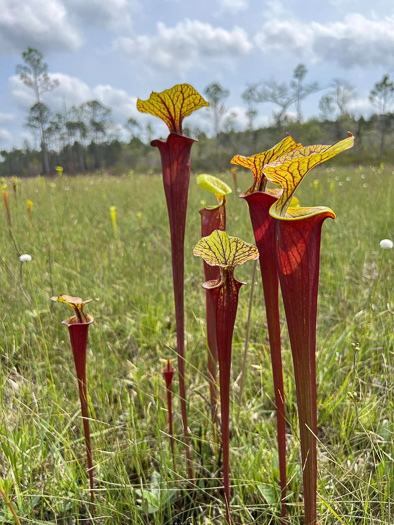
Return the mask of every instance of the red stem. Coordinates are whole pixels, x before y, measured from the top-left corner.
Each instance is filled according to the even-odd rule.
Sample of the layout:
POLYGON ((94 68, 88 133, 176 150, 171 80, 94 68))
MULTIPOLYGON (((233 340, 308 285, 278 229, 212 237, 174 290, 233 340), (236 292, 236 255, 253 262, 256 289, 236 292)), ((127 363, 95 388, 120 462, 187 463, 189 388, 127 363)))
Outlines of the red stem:
POLYGON ((174 447, 173 426, 172 401, 172 394, 171 385, 167 390, 167 398, 168 416, 169 432, 170 438, 170 442, 172 457, 174 472, 176 474, 175 453, 174 447))
POLYGON ((89 419, 87 397, 86 378, 78 380, 79 388, 79 393, 81 405, 81 410, 83 422, 87 459, 88 471, 89 479, 90 483, 91 499, 91 503, 94 504, 94 474, 90 435, 89 419))
POLYGON ((296 387, 303 473, 305 516, 305 525, 315 525, 317 521, 317 445, 316 441, 317 427, 316 372, 315 352, 316 348, 316 326, 321 230, 323 221, 328 217, 335 218, 328 212, 297 220, 276 220, 276 238, 278 269, 292 350, 296 387))
POLYGON ((278 275, 275 251, 275 222, 269 214, 269 209, 277 198, 267 193, 259 192, 248 194, 241 194, 240 198, 245 198, 248 204, 255 239, 259 252, 260 269, 262 278, 269 338, 277 420, 277 434, 281 495, 281 516, 286 517, 286 486, 287 482, 286 471, 286 435, 285 402, 281 348, 278 290, 278 275))
POLYGON ((230 524, 230 483, 229 460, 229 418, 231 361, 232 347, 232 339, 238 303, 238 292, 243 283, 236 280, 233 275, 233 269, 222 269, 220 281, 208 281, 203 285, 211 295, 215 307, 216 329, 220 382, 221 408, 222 437, 223 457, 223 475, 226 509, 226 518, 227 524, 230 524))

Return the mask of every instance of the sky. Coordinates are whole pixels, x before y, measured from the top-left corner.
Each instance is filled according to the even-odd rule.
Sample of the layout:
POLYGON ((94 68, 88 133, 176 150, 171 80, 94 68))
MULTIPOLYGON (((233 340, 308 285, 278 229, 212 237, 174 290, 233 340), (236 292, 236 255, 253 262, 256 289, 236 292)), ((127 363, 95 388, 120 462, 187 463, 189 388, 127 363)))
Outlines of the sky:
MULTIPOLYGON (((207 85, 216 81, 231 92, 225 102, 227 110, 235 113, 240 130, 246 126, 246 110, 240 96, 248 85, 268 80, 289 81, 296 66, 302 62, 307 68, 306 82, 317 81, 322 89, 305 100, 302 109, 305 117, 318 116, 318 100, 329 92, 333 78, 345 79, 357 88, 351 109, 357 115, 369 115, 373 109, 368 98, 370 90, 386 73, 394 78, 394 3, 388 0, 270 0, 201 0, 194 2, 183 0, 0 0, 0 149, 20 147, 26 138, 33 144, 31 135, 25 124, 27 112, 34 102, 33 92, 21 82, 16 73, 16 66, 22 63, 21 53, 29 46, 41 50, 48 65, 50 76, 59 80, 59 87, 43 95, 43 100, 55 113, 95 98, 112 109, 112 122, 122 138, 127 138, 124 125, 129 117, 137 118, 143 125, 151 123, 157 136, 166 136, 166 128, 152 117, 137 112, 136 98, 147 99, 152 91, 161 91, 179 83, 189 83, 202 94, 207 85)), ((212 129, 208 109, 201 109, 188 119, 190 127, 197 126, 208 132, 212 129)), ((273 105, 259 104, 256 125, 265 125, 272 122, 273 105)))

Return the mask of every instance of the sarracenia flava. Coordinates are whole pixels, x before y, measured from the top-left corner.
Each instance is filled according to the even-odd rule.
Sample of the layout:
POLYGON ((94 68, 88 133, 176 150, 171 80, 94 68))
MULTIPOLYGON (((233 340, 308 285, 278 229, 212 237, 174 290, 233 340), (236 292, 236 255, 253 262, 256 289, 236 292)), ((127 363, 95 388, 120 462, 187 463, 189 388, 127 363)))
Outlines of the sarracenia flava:
POLYGON ((87 458, 87 462, 91 496, 91 510, 93 515, 94 491, 94 473, 90 433, 88 407, 86 379, 86 355, 88 336, 88 330, 90 325, 95 320, 92 316, 83 312, 83 308, 86 304, 99 299, 89 299, 84 301, 78 297, 73 297, 64 294, 50 298, 53 300, 64 303, 70 306, 73 310, 75 315, 61 322, 66 325, 69 331, 70 341, 76 370, 83 423, 87 458))
POLYGON ((275 253, 275 227, 274 220, 269 214, 269 210, 279 197, 280 190, 270 190, 266 188, 267 180, 262 171, 265 165, 275 160, 280 156, 301 146, 288 136, 277 145, 265 152, 248 157, 237 155, 230 162, 252 170, 254 181, 250 189, 240 195, 248 203, 250 216, 256 242, 259 252, 259 258, 263 287, 270 347, 277 421, 277 435, 282 507, 282 517, 286 516, 286 439, 285 400, 282 365, 278 290, 278 276, 275 253))
POLYGON ((259 255, 256 247, 237 238, 228 236, 225 231, 215 230, 210 236, 202 238, 195 247, 193 252, 195 256, 202 257, 205 263, 220 269, 220 274, 219 278, 205 282, 202 287, 209 292, 212 301, 215 321, 220 383, 220 393, 223 458, 223 475, 225 492, 226 520, 230 524, 230 486, 229 463, 229 413, 230 381, 232 346, 232 339, 238 304, 238 296, 239 290, 244 283, 234 278, 234 270, 236 266, 244 264, 250 260, 256 260, 259 255))
MULTIPOLYGON (((219 179, 211 175, 205 174, 197 175, 197 182, 200 187, 212 193, 214 193, 217 199, 217 204, 205 207, 200 210, 201 222, 201 236, 206 237, 216 230, 226 231, 226 195, 232 191, 229 186, 219 179)), ((216 332, 215 317, 211 294, 206 290, 206 318, 207 334, 208 356, 208 372, 210 391, 211 412, 212 422, 216 425, 218 421, 216 413, 217 401, 217 353, 216 332)), ((204 273, 206 281, 219 279, 220 275, 220 271, 218 267, 208 265, 204 260, 204 273)))
POLYGON ((316 441, 317 427, 316 348, 316 323, 320 252, 321 230, 323 222, 328 218, 335 218, 334 211, 325 207, 292 207, 291 203, 295 191, 309 170, 315 166, 352 147, 355 138, 351 135, 347 138, 332 145, 317 145, 295 148, 262 167, 262 176, 282 188, 282 192, 270 208, 270 214, 275 221, 275 249, 277 266, 286 316, 292 351, 296 387, 303 472, 305 518, 305 525, 317 524, 317 445, 316 441))

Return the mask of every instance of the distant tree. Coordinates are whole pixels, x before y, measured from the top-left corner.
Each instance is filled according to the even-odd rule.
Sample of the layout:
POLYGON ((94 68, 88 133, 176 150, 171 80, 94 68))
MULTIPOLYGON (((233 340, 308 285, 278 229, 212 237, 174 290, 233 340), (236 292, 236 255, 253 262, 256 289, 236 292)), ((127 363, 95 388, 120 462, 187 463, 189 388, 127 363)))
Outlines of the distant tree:
POLYGON ((88 126, 85 120, 87 117, 84 111, 83 105, 79 106, 81 107, 72 106, 70 110, 67 115, 67 120, 65 124, 68 132, 68 136, 70 137, 73 142, 73 146, 77 148, 79 159, 79 169, 83 172, 85 172, 85 160, 84 149, 85 141, 87 137, 88 133, 88 126))
POLYGON ((294 69, 292 79, 289 84, 285 82, 278 82, 274 80, 264 81, 259 88, 258 85, 253 87, 249 96, 257 102, 270 102, 279 107, 279 111, 274 111, 274 118, 277 126, 281 126, 286 118, 286 113, 289 107, 294 103, 296 107, 297 117, 298 122, 302 122, 302 114, 301 103, 306 97, 320 89, 318 83, 314 82, 306 84, 304 81, 308 71, 305 65, 300 64, 294 69))
POLYGON ((355 87, 347 81, 343 79, 334 79, 332 86, 331 92, 330 94, 337 108, 338 112, 340 118, 350 114, 349 106, 354 97, 355 87))
POLYGON ((67 132, 65 124, 65 117, 60 113, 56 113, 51 119, 48 125, 46 133, 49 146, 52 140, 52 147, 58 151, 65 147, 67 142, 67 132))
POLYGON ((134 137, 138 137, 139 132, 141 128, 140 125, 136 119, 132 117, 131 117, 127 120, 126 124, 126 128, 130 131, 131 137, 132 140, 134 137))
POLYGON ((320 115, 322 120, 330 120, 333 116, 335 112, 334 101, 333 97, 329 95, 325 95, 320 99, 319 104, 320 115))
POLYGON ((275 122, 277 126, 281 126, 285 117, 287 110, 292 103, 294 103, 294 96, 286 82, 281 83, 274 80, 264 81, 258 93, 258 102, 269 102, 279 106, 279 110, 274 113, 275 122))
POLYGON ((385 150, 385 140, 386 132, 389 127, 388 110, 390 105, 394 99, 394 83, 389 80, 389 75, 384 75, 382 81, 375 83, 374 88, 371 90, 369 98, 371 102, 378 111, 380 120, 380 131, 381 135, 380 146, 380 159, 382 162, 385 150))
POLYGON ((145 132, 147 140, 147 144, 150 144, 151 140, 152 141, 154 130, 152 125, 149 121, 146 125, 145 130, 145 132))
POLYGON ((49 159, 47 147, 48 141, 48 129, 50 125, 51 115, 50 110, 48 106, 41 102, 37 102, 30 108, 26 124, 32 131, 34 134, 38 132, 41 138, 41 149, 45 154, 46 163, 47 168, 45 172, 47 175, 50 171, 49 159))
POLYGON ((297 121, 302 123, 302 117, 301 104, 302 100, 311 94, 319 90, 319 85, 316 81, 305 85, 304 80, 308 71, 304 64, 299 64, 295 69, 293 73, 293 79, 290 84, 296 108, 297 116, 297 121))
POLYGON ((222 129, 223 120, 226 113, 226 109, 224 104, 224 100, 229 97, 230 91, 224 88, 218 83, 212 83, 205 88, 204 92, 210 104, 213 126, 215 137, 219 137, 218 136, 222 129))
MULTIPOLYGON (((44 62, 44 58, 42 53, 36 49, 28 47, 22 54, 22 58, 25 64, 16 66, 16 72, 23 83, 34 91, 36 101, 33 107, 36 106, 36 116, 38 105, 42 103, 41 97, 43 93, 50 91, 56 88, 60 83, 56 80, 50 79, 48 72, 48 65, 44 62)), ((47 149, 47 145, 43 122, 39 122, 39 129, 41 133, 41 147, 43 159, 43 165, 44 173, 49 173, 50 169, 48 154, 47 149)), ((42 113, 38 110, 38 116, 42 113)))
POLYGON ((94 155, 94 166, 96 169, 101 167, 100 145, 105 141, 110 125, 110 120, 111 110, 100 102, 96 100, 86 102, 82 105, 81 109, 88 124, 88 131, 91 141, 91 149, 93 149, 94 155))
POLYGON ((257 85, 251 85, 240 95, 247 107, 246 115, 248 119, 248 130, 253 132, 255 119, 258 113, 256 107, 256 106, 259 101, 259 97, 257 91, 257 85))
POLYGON ((237 124, 237 115, 235 111, 230 111, 230 112, 225 118, 223 122, 223 129, 224 133, 229 133, 236 130, 237 124))
POLYGON ((389 81, 389 75, 384 75, 382 81, 375 83, 374 88, 371 90, 369 98, 371 102, 376 108, 378 111, 378 113, 383 115, 388 112, 388 108, 390 104, 394 99, 394 82, 389 81))

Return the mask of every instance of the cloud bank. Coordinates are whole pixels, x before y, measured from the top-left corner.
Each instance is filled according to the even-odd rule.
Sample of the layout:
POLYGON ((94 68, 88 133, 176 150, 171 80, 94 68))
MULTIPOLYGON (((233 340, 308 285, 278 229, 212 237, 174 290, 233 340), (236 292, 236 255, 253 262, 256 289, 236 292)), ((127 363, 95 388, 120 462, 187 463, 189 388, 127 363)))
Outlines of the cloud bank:
POLYGON ((275 19, 264 24, 263 30, 256 35, 254 41, 263 53, 281 53, 293 55, 299 60, 311 60, 315 62, 328 62, 335 63, 346 69, 357 67, 375 67, 379 65, 385 67, 392 67, 394 56, 394 18, 388 17, 380 20, 370 19, 360 14, 355 13, 346 15, 343 21, 324 24, 314 22, 288 21, 281 19, 275 19))
POLYGON ((133 38, 121 37, 115 40, 114 48, 124 53, 132 60, 141 62, 151 68, 181 73, 191 70, 201 70, 214 63, 220 63, 231 67, 235 58, 241 57, 250 53, 253 47, 244 29, 238 27, 228 30, 195 20, 187 19, 170 28, 160 21, 157 25, 157 32, 153 35, 140 35, 133 38))

